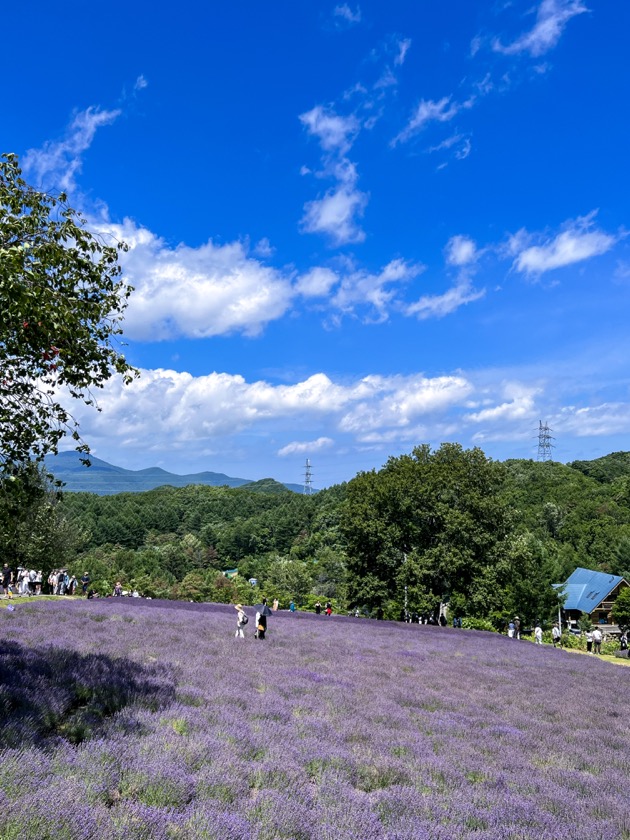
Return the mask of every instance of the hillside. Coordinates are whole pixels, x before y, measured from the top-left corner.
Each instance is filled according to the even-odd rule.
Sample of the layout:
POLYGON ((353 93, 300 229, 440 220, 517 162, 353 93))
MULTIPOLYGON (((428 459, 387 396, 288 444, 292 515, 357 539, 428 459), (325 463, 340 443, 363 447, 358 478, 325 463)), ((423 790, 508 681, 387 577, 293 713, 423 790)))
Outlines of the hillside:
MULTIPOLYGON (((194 485, 239 487, 254 484, 253 488, 261 491, 278 492, 273 479, 264 479, 257 482, 247 479, 228 476, 224 474, 208 471, 182 475, 169 472, 158 467, 147 468, 140 470, 130 470, 116 466, 94 456, 90 456, 91 466, 87 467, 82 463, 78 454, 74 451, 60 453, 55 457, 46 458, 46 467, 54 475, 56 480, 63 482, 65 491, 93 493, 99 495, 109 495, 126 492, 143 492, 163 486, 182 487, 194 485)), ((297 484, 284 484, 283 487, 294 492, 302 492, 303 488, 297 484)))
POLYGON ((112 598, 17 605, 13 611, 0 610, 4 708, 2 733, 0 837, 15 840, 327 840, 352 837, 373 840, 556 840, 563 838, 628 838, 627 767, 630 737, 620 700, 627 695, 630 669, 491 633, 280 611, 269 618, 266 641, 235 637, 236 615, 233 605, 204 605, 112 598), (63 808, 50 807, 63 796, 63 808))

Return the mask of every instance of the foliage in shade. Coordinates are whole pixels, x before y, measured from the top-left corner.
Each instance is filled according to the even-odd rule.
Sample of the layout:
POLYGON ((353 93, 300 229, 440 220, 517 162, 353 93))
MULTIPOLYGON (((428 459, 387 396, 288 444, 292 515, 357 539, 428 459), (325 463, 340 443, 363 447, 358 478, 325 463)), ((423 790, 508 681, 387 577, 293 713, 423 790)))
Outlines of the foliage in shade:
POLYGON ((287 613, 273 615, 265 642, 234 638, 236 615, 232 606, 110 599, 93 602, 40 602, 0 613, 3 673, 18 672, 8 688, 12 705, 5 706, 0 784, 0 837, 20 839, 207 840, 305 840, 368 837, 377 840, 504 840, 557 840, 562 837, 630 838, 630 821, 625 804, 630 733, 619 700, 628 694, 630 670, 559 650, 474 631, 287 613), (85 705, 111 700, 106 713, 84 718, 83 740, 77 744, 58 726, 49 733, 39 724, 45 707, 71 717, 81 696, 85 705), (24 732, 28 704, 34 711, 32 734, 13 744, 11 733, 24 732), (26 675, 36 676, 37 692, 26 675))

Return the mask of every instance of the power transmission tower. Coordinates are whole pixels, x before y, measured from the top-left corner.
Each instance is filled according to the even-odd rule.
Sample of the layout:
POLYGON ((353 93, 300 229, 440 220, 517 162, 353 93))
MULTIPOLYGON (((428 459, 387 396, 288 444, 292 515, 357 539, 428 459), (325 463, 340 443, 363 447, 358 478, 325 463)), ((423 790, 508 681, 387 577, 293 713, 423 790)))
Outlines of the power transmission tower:
POLYGON ((304 491, 303 491, 305 495, 312 495, 312 479, 311 464, 309 459, 306 459, 304 478, 304 491))
POLYGON ((552 449, 554 445, 551 441, 555 439, 551 434, 551 430, 546 422, 539 421, 538 440, 538 450, 537 461, 552 461, 552 449))

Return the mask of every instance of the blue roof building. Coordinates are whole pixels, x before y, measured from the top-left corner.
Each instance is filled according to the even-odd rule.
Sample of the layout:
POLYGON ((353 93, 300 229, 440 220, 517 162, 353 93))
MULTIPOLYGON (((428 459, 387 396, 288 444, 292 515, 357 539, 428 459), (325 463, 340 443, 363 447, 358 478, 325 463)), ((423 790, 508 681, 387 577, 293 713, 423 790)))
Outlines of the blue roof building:
POLYGON ((612 623, 611 611, 617 596, 622 588, 629 585, 623 577, 595 571, 583 568, 577 568, 570 576, 564 584, 554 584, 554 588, 561 589, 565 597, 563 608, 570 618, 577 618, 582 613, 590 614, 595 623, 612 623), (575 612, 579 615, 570 615, 575 612))

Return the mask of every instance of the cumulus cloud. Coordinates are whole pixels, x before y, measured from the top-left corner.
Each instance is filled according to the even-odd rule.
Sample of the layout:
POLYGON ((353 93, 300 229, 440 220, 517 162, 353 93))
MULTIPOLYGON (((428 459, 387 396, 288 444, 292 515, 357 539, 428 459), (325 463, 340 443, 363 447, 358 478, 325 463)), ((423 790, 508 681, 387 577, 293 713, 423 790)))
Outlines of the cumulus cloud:
POLYGON ((323 150, 327 152, 334 151, 341 155, 345 154, 350 148, 360 129, 360 123, 354 115, 343 116, 336 113, 330 108, 319 105, 302 114, 298 117, 309 133, 317 138, 323 150))
POLYGON ((521 421, 535 417, 535 398, 540 392, 540 388, 526 386, 520 383, 509 382, 504 385, 502 390, 506 400, 498 405, 494 405, 466 415, 465 419, 471 422, 479 423, 509 421, 521 421))
POLYGON ((462 403, 470 394, 473 388, 470 382, 463 376, 441 376, 430 378, 420 375, 404 377, 400 376, 389 377, 372 376, 364 378, 365 397, 351 407, 342 417, 339 425, 341 430, 356 434, 360 441, 377 429, 400 428, 408 426, 418 418, 462 403))
POLYGON ((277 452, 278 456, 283 457, 299 454, 307 454, 329 448, 334 444, 333 438, 325 437, 319 437, 317 440, 302 442, 295 441, 288 444, 283 447, 277 452))
POLYGON ((529 245, 534 237, 523 230, 509 238, 508 252, 515 255, 514 266, 516 270, 531 275, 539 275, 545 272, 570 265, 606 253, 619 241, 620 235, 609 234, 594 227, 595 211, 586 216, 567 222, 563 231, 554 237, 544 239, 542 244, 529 245))
POLYGON ((495 39, 492 46, 495 51, 508 55, 513 55, 526 52, 533 57, 541 56, 556 46, 568 22, 574 17, 589 11, 585 4, 580 0, 542 0, 536 11, 536 22, 532 28, 507 45, 503 44, 499 39, 495 39))
POLYGON ((22 161, 24 171, 37 186, 46 190, 53 188, 72 193, 76 188, 76 177, 82 167, 82 155, 90 146, 98 129, 114 122, 121 114, 120 110, 105 110, 95 107, 91 107, 75 114, 62 140, 47 141, 41 149, 32 149, 27 152, 22 161))
POLYGON ((335 185, 327 190, 323 196, 305 203, 300 227, 303 232, 325 234, 335 246, 364 241, 365 235, 359 221, 363 215, 370 196, 356 187, 358 177, 355 164, 346 156, 360 129, 360 123, 354 115, 343 116, 324 106, 317 106, 299 117, 310 135, 317 137, 323 153, 322 170, 316 174, 321 178, 328 178, 335 181, 335 185))
MULTIPOLYGON (((153 448, 171 452, 191 444, 202 446, 249 431, 262 435, 271 427, 275 435, 289 433, 298 423, 320 424, 361 441, 367 435, 414 427, 418 420, 463 404, 474 388, 463 375, 430 377, 420 374, 405 376, 369 376, 349 382, 335 382, 325 374, 318 373, 294 384, 273 384, 263 380, 247 382, 242 376, 216 372, 196 377, 189 373, 163 369, 145 370, 130 386, 123 386, 118 378, 108 381, 99 397, 100 413, 90 412, 80 404, 77 408, 77 417, 85 434, 96 439, 109 437, 113 428, 123 447, 144 449, 150 439, 153 448)), ((283 455, 324 449, 334 444, 330 434, 323 433, 310 442, 288 442, 279 452, 283 455)))
POLYGON ((311 269, 299 277, 295 285, 297 293, 305 297, 326 297, 332 288, 339 280, 338 275, 330 269, 322 267, 316 267, 311 269))
POLYGON ((130 338, 140 340, 164 340, 185 336, 201 338, 238 332, 251 336, 259 334, 267 323, 284 315, 290 306, 294 295, 290 276, 251 257, 242 242, 218 245, 210 241, 196 248, 181 244, 173 249, 153 232, 126 219, 122 224, 102 223, 96 228, 102 235, 125 241, 129 246, 129 252, 119 255, 125 278, 134 288, 125 319, 125 334, 130 338))
POLYGON ((456 266, 464 266, 473 263, 477 260, 478 254, 475 242, 468 237, 460 235, 455 235, 449 240, 446 247, 446 260, 449 265, 456 266))
POLYGON ((313 233, 321 233, 327 235, 335 245, 342 245, 350 243, 358 243, 364 241, 366 236, 358 221, 363 215, 369 198, 367 194, 346 184, 342 184, 336 188, 331 189, 321 198, 307 202, 304 207, 304 213, 301 223, 301 228, 304 232, 313 233))

